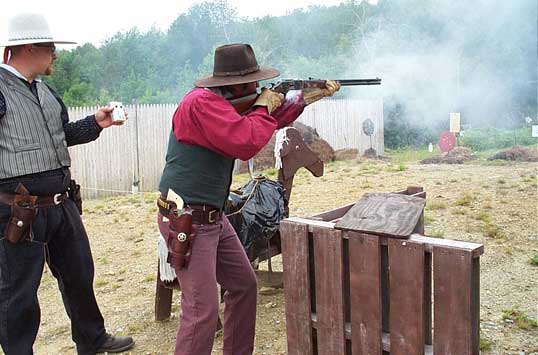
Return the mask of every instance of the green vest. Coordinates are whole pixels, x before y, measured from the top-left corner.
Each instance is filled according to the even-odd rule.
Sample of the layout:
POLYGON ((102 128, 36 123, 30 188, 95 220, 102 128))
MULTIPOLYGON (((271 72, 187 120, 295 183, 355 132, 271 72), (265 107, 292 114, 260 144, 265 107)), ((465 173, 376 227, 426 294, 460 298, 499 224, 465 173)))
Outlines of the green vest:
POLYGON ((160 192, 166 195, 170 188, 182 197, 185 203, 190 204, 204 204, 213 206, 219 208, 223 208, 229 194, 229 190, 231 183, 234 164, 234 158, 226 157, 201 146, 190 145, 179 142, 171 131, 166 158, 166 162, 159 186, 160 192))

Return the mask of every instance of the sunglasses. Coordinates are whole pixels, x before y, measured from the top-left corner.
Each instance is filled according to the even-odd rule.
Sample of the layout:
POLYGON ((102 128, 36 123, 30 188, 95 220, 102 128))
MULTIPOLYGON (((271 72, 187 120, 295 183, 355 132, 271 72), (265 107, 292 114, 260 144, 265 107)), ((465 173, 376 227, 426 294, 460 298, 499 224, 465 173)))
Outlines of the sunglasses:
POLYGON ((55 53, 56 51, 56 46, 52 44, 34 44, 34 46, 48 48, 50 49, 51 53, 55 53))

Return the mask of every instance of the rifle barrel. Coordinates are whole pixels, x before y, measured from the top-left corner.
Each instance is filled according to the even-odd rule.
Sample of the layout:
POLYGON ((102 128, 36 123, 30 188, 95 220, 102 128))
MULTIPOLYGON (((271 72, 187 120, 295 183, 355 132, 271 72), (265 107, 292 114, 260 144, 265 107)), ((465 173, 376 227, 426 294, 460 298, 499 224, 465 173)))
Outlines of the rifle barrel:
POLYGON ((339 82, 341 86, 345 86, 366 85, 380 85, 381 83, 381 79, 379 78, 375 78, 377 79, 351 79, 335 80, 339 82))

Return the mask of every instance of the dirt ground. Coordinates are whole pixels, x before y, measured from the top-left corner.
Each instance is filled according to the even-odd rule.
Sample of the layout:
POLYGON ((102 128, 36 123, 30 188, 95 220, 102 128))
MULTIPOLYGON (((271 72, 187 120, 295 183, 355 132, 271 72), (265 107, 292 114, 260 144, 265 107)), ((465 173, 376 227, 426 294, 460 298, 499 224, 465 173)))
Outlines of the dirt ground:
MULTIPOLYGON (((327 164, 324 177, 315 178, 302 169, 296 178, 290 206, 291 215, 304 217, 356 201, 366 192, 389 192, 403 189, 409 185, 423 185, 428 196, 425 217, 427 235, 485 244, 485 252, 481 259, 481 336, 485 349, 482 354, 527 354, 538 351, 538 327, 520 328, 517 321, 503 320, 503 310, 519 310, 531 320, 538 320, 538 267, 530 263, 533 257, 538 265, 538 163, 490 162, 479 160, 460 165, 424 165, 352 160, 327 164)), ((130 354, 172 354, 179 313, 179 292, 174 293, 173 316, 169 321, 158 323, 154 321, 154 302, 157 260, 156 243, 157 237, 155 192, 114 198, 86 201, 83 218, 90 236, 96 269, 95 282, 96 294, 109 332, 133 335, 137 344, 130 354)), ((56 283, 49 270, 45 270, 38 297, 42 308, 42 323, 35 346, 35 354, 74 354, 75 350, 70 335, 70 327, 56 283)), ((255 354, 286 354, 286 336, 283 292, 279 288, 274 295, 259 295, 255 354)), ((222 337, 217 335, 213 353, 218 355, 222 350, 222 337)), ((281 257, 275 257, 273 269, 281 270, 281 257)), ((242 175, 236 180, 239 185, 247 179, 242 175)))

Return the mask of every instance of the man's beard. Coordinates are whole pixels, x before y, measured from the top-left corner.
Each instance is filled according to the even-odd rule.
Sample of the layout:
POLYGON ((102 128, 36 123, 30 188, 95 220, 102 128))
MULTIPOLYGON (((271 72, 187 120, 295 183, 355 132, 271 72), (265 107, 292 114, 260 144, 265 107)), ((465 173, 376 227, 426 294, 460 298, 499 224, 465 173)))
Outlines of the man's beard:
POLYGON ((44 75, 47 75, 48 76, 52 74, 53 72, 53 66, 51 63, 46 69, 44 75))

